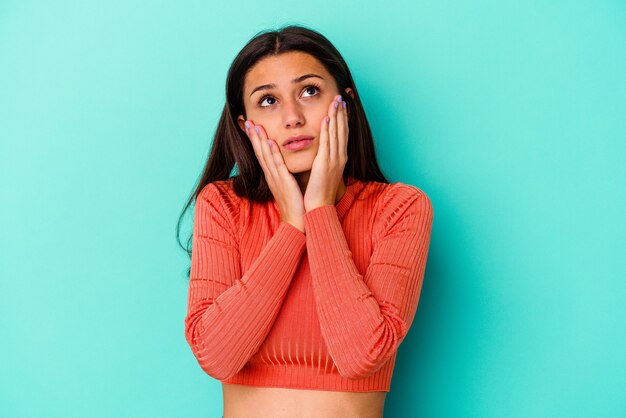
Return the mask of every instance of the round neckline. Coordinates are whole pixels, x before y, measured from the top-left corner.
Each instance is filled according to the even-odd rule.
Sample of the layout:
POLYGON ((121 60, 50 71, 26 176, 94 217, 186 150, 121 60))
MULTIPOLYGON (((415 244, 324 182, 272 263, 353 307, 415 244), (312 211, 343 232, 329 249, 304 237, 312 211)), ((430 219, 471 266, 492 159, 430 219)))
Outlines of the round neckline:
MULTIPOLYGON (((350 176, 347 176, 347 182, 345 191, 341 198, 334 205, 337 211, 338 217, 341 219, 354 200, 354 187, 361 181, 350 176)), ((276 211, 279 211, 278 206, 275 200, 273 200, 272 203, 276 211)))

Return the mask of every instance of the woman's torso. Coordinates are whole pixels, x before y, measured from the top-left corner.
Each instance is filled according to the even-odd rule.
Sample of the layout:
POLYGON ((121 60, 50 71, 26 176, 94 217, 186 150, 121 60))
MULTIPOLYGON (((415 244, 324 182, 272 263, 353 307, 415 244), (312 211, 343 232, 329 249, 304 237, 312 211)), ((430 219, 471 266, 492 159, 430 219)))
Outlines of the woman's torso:
MULTIPOLYGON (((295 389, 246 385, 231 383, 222 384, 225 418, 382 418, 387 391, 364 392, 295 389)), ((314 303, 311 291, 310 278, 296 275, 296 279, 291 283, 289 294, 302 295, 297 299, 287 299, 283 304, 281 312, 268 336, 265 344, 269 347, 276 345, 276 341, 293 341, 297 348, 296 342, 303 342, 302 346, 310 348, 301 354, 296 348, 293 361, 314 364, 316 359, 320 362, 317 367, 322 367, 326 371, 326 365, 321 363, 328 354, 325 346, 321 344, 322 338, 316 320, 295 328, 290 326, 300 305, 314 303), (321 353, 310 358, 309 352, 321 353)), ((367 240, 352 251, 352 257, 359 270, 364 272, 369 260, 371 249, 367 240)), ((345 212, 352 201, 352 194, 345 193, 342 197, 340 207, 345 206, 339 212, 345 212)), ((249 267, 257 255, 244 253, 242 263, 244 270, 249 267)), ((266 359, 262 354, 266 351, 263 345, 251 361, 263 363, 266 359)), ((308 270, 308 258, 304 257, 301 269, 308 270)), ((357 183, 351 192, 360 191, 362 186, 357 183)))
POLYGON ((334 418, 338 417, 347 418, 382 418, 386 392, 356 392, 313 390, 250 386, 235 384, 222 384, 224 404, 224 418, 334 418))

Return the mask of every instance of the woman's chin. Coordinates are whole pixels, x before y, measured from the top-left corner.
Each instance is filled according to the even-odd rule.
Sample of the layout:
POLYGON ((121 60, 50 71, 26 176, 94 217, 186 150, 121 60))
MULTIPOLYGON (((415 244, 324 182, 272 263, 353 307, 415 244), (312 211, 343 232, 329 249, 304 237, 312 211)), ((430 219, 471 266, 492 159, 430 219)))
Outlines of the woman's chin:
POLYGON ((312 169, 312 164, 313 162, 311 156, 304 155, 298 156, 293 155, 289 160, 285 162, 288 170, 293 174, 309 171, 312 169))
POLYGON ((288 171, 293 174, 305 172, 311 170, 312 166, 311 164, 297 164, 292 165, 287 165, 288 171))

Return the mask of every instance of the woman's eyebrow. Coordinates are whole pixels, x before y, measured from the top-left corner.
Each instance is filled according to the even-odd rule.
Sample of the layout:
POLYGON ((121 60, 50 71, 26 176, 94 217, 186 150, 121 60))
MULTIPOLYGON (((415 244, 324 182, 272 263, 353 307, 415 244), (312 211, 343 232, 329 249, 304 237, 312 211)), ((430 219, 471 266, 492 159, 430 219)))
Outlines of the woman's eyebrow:
MULTIPOLYGON (((324 80, 324 78, 319 75, 311 73, 309 74, 305 74, 300 76, 296 78, 291 81, 292 84, 298 83, 308 78, 315 77, 324 80)), ((251 96, 257 91, 261 90, 265 90, 274 88, 277 86, 274 84, 266 84, 258 86, 257 87, 253 89, 249 96, 251 96)))

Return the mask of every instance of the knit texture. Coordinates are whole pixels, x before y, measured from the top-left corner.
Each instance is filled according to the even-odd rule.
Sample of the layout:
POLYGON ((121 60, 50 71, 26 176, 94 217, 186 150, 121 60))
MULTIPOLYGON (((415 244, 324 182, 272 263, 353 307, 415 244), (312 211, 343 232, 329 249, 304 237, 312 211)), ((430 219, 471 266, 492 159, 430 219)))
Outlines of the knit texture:
POLYGON ((345 193, 335 205, 325 205, 304 213, 305 233, 281 220, 277 202, 257 203, 237 196, 232 187, 232 179, 210 183, 198 195, 195 206, 187 313, 184 322, 186 339, 201 368, 209 375, 225 384, 360 392, 389 391, 398 348, 414 320, 424 276, 433 219, 433 208, 428 196, 417 187, 401 183, 364 182, 349 177, 345 193))

